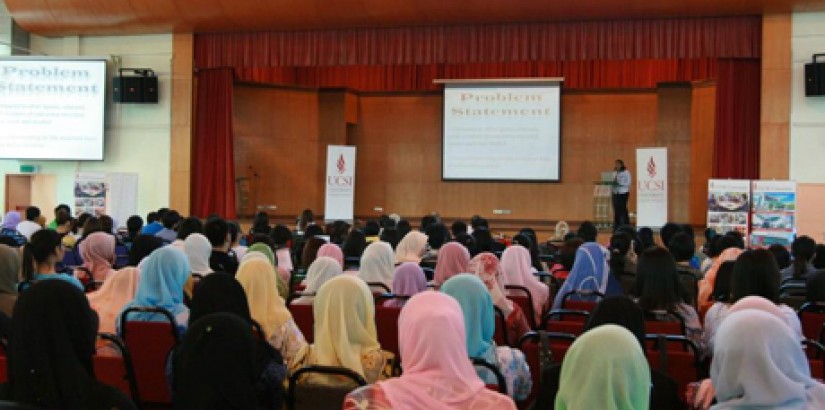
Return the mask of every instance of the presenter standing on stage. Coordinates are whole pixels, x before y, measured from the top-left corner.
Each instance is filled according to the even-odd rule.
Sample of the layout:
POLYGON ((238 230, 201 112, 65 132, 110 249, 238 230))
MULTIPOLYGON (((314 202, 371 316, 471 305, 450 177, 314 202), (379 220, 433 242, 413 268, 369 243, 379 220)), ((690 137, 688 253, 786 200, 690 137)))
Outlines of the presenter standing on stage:
POLYGON ((614 231, 621 226, 630 224, 630 220, 627 206, 631 181, 631 175, 624 163, 621 159, 617 159, 615 163, 612 192, 612 202, 614 214, 614 231))

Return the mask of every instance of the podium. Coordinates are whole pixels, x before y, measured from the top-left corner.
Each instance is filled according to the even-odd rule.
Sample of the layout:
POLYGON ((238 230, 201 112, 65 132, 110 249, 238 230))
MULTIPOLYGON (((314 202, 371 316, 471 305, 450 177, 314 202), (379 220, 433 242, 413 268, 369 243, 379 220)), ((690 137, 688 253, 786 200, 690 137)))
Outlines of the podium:
POLYGON ((610 230, 613 222, 612 197, 612 188, 614 184, 613 182, 605 181, 594 182, 593 207, 593 223, 601 230, 610 230))

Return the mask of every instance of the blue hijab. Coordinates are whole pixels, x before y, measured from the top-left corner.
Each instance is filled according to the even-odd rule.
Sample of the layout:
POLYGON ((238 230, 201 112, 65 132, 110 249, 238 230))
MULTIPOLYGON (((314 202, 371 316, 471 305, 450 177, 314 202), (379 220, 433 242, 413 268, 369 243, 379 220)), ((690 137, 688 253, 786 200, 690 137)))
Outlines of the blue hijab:
MULTIPOLYGON (((183 303, 183 287, 190 273, 190 266, 186 255, 178 249, 168 246, 158 249, 148 256, 141 270, 141 276, 134 299, 125 306, 124 310, 131 307, 160 307, 166 309, 174 316, 189 310, 183 303)), ((131 313, 128 319, 140 321, 153 321, 166 320, 157 314, 149 313, 131 313)), ((185 323, 178 323, 178 326, 185 326, 185 323)))
POLYGON ((470 357, 484 357, 485 353, 491 348, 495 329, 495 316, 492 298, 484 283, 476 276, 471 274, 459 274, 448 279, 440 288, 441 292, 451 296, 457 300, 463 313, 467 339, 467 349, 470 357))
MULTIPOLYGON (((576 252, 574 264, 567 279, 556 295, 552 308, 557 309, 561 308, 563 296, 571 291, 596 291, 605 295, 624 294, 621 285, 610 273, 608 262, 608 251, 600 245, 594 242, 589 242, 580 246, 576 252)), ((570 296, 570 300, 581 300, 575 296, 570 296)))

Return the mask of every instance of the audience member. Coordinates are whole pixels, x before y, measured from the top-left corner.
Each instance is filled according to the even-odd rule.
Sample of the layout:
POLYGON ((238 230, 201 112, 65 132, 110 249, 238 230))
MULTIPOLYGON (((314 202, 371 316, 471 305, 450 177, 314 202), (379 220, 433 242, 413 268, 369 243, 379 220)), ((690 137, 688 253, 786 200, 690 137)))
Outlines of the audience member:
POLYGON ((134 267, 127 267, 119 270, 114 271, 98 290, 87 294, 88 299, 91 307, 97 314, 99 318, 99 325, 98 332, 105 333, 116 333, 116 324, 118 316, 122 311, 125 305, 134 299, 139 281, 140 275, 140 271, 134 267))
POLYGON ((211 244, 212 248, 210 259, 210 267, 215 271, 227 272, 232 275, 236 273, 239 261, 234 256, 229 254, 230 241, 228 224, 225 220, 218 218, 214 218, 207 221, 204 225, 204 234, 211 244))
MULTIPOLYGON (((186 255, 182 252, 171 247, 163 247, 153 252, 147 259, 141 270, 140 278, 134 299, 124 306, 124 310, 133 307, 153 307, 166 309, 174 318, 178 329, 183 333, 188 322, 189 310, 183 303, 183 290, 185 282, 191 271, 186 255)), ((167 321, 166 317, 160 313, 142 312, 129 313, 128 320, 141 321, 167 321)), ((121 328, 120 317, 118 317, 117 329, 119 334, 121 328)))
POLYGON ((816 255, 816 244, 814 240, 807 236, 802 235, 796 238, 793 242, 791 248, 791 253, 793 260, 791 265, 781 271, 781 278, 783 281, 788 279, 801 280, 807 279, 808 276, 817 270, 812 263, 816 255))
POLYGON ((607 296, 624 294, 623 288, 619 282, 610 272, 608 265, 608 250, 594 242, 586 242, 577 248, 574 264, 567 278, 555 297, 552 308, 556 309, 561 308, 565 297, 569 300, 592 300, 593 296, 581 295, 574 293, 567 295, 572 292, 597 292, 607 296))
POLYGON ((468 272, 469 263, 471 259, 470 253, 467 248, 458 242, 450 242, 442 247, 439 253, 434 272, 434 283, 439 286, 455 275, 468 272))
POLYGON ((143 260, 156 250, 163 246, 162 240, 154 235, 147 235, 141 234, 136 236, 129 251, 129 261, 128 266, 136 267, 140 267, 143 260))
POLYGON ((341 265, 333 259, 328 257, 321 257, 316 259, 307 271, 305 282, 305 288, 301 297, 292 301, 293 304, 312 304, 319 289, 322 285, 331 279, 338 276, 342 273, 341 265))
POLYGON ((419 263, 427 250, 428 240, 428 236, 418 231, 413 231, 402 238, 395 250, 395 258, 397 263, 410 262, 419 263))
POLYGON ((41 230, 34 233, 27 244, 23 249, 22 264, 22 277, 24 281, 30 281, 60 280, 65 281, 75 286, 83 292, 84 287, 76 277, 67 274, 57 273, 56 265, 60 261, 62 261, 64 252, 61 243, 59 235, 54 231, 50 230, 41 230))
POLYGON ((36 232, 44 228, 42 225, 35 221, 41 216, 41 212, 39 208, 34 206, 28 206, 25 211, 25 220, 24 220, 17 224, 16 229, 19 233, 28 239, 36 232))
POLYGON ((23 246, 27 242, 27 238, 17 231, 17 226, 20 222, 21 217, 18 211, 11 211, 6 213, 3 219, 2 230, 0 230, 0 236, 11 238, 16 244, 17 247, 23 246))
MULTIPOLYGON (((549 305, 550 289, 533 274, 533 267, 531 266, 530 253, 526 248, 520 245, 512 245, 503 252, 501 260, 502 282, 505 286, 509 285, 520 286, 527 289, 532 299, 534 316, 533 323, 540 323, 542 318, 543 313, 549 305)), ((522 291, 505 289, 508 295, 523 295, 522 291)))
POLYGON ((365 283, 379 283, 384 285, 392 292, 393 274, 395 267, 396 257, 388 243, 380 242, 376 242, 367 246, 361 258, 358 275, 365 283))
MULTIPOLYGON (((427 290, 427 282, 425 274, 420 266, 411 262, 406 262, 401 264, 394 270, 392 287, 393 293, 397 296, 410 297, 427 290)), ((384 306, 395 307, 401 308, 405 305, 406 299, 393 298, 384 302, 384 306)))

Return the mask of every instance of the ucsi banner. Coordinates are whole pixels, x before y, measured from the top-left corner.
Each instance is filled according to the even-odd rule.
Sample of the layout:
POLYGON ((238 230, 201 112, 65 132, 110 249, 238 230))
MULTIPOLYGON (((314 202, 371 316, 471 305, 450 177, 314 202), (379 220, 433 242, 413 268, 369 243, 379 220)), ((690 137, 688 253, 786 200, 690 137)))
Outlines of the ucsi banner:
POLYGON ((350 146, 337 146, 329 145, 327 151, 327 159, 325 207, 324 220, 337 220, 352 221, 354 217, 354 198, 356 147, 350 146))
POLYGON ((667 222, 668 214, 668 173, 667 148, 639 148, 636 155, 637 173, 637 190, 636 194, 637 204, 637 227, 661 227, 667 222))

